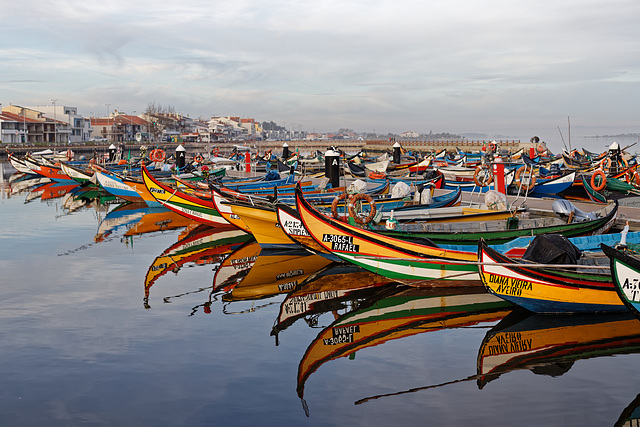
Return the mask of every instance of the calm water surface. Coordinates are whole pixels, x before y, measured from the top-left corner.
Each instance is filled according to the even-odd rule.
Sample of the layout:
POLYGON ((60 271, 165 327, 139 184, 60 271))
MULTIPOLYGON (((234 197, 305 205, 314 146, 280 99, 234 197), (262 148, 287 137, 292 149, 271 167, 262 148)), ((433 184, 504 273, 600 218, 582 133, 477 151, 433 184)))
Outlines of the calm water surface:
POLYGON ((477 290, 436 292, 395 286, 376 276, 300 253, 264 253, 245 236, 229 228, 209 229, 189 224, 163 210, 111 204, 69 208, 70 196, 46 187, 12 194, 7 181, 11 171, 5 164, 0 203, 0 334, 2 346, 0 353, 0 426, 53 426, 364 425, 369 426, 432 425, 499 426, 612 425, 629 414, 640 389, 640 322, 629 316, 553 317, 526 316, 477 290))

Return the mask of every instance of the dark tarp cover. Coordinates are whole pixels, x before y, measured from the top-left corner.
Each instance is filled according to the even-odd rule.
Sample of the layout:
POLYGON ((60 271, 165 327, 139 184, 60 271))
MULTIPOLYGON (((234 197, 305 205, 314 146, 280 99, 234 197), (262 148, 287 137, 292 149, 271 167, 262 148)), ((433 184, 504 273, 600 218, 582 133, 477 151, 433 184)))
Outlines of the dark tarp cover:
POLYGON ((364 166, 359 165, 352 162, 348 162, 347 164, 350 171, 354 176, 360 177, 364 177, 366 176, 366 172, 364 166))
POLYGON ((279 172, 283 172, 291 170, 289 169, 291 168, 282 162, 282 161, 278 159, 277 162, 277 167, 279 172))
POLYGON ((535 237, 530 244, 522 258, 525 260, 547 264, 576 264, 581 255, 580 251, 569 239, 562 235, 558 234, 543 234, 535 237))

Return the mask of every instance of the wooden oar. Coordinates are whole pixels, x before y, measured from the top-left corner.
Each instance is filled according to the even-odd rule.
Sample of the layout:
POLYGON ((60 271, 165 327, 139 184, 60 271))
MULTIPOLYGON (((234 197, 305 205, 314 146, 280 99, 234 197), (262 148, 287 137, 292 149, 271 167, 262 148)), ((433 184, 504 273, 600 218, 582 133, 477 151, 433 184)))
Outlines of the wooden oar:
POLYGON ((447 385, 476 380, 482 377, 484 375, 476 374, 470 376, 466 378, 454 380, 432 385, 414 388, 402 391, 391 393, 377 395, 361 399, 355 402, 356 405, 364 403, 379 398, 392 396, 405 394, 445 386, 447 385))

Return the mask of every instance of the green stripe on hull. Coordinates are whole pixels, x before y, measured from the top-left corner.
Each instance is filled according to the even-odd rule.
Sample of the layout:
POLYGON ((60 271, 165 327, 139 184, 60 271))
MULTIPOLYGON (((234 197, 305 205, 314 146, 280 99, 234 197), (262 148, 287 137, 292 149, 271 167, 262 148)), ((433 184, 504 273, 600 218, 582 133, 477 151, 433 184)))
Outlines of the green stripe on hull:
POLYGON ((223 224, 229 224, 220 214, 217 210, 213 209, 208 209, 205 207, 196 207, 190 204, 177 203, 170 201, 159 202, 164 206, 169 207, 186 215, 190 217, 193 217, 211 222, 223 224))
POLYGON ((409 317, 425 316, 444 313, 443 311, 454 313, 470 313, 511 307, 512 304, 500 298, 490 294, 483 295, 471 294, 472 295, 433 296, 418 298, 414 297, 389 297, 376 303, 370 308, 350 314, 334 325, 334 327, 357 322, 368 322, 409 317), (448 303, 445 308, 442 304, 442 298, 448 303))
POLYGON ((353 263, 371 272, 382 275, 391 279, 418 280, 428 280, 435 279, 465 281, 465 280, 476 281, 480 280, 477 265, 453 264, 441 264, 437 259, 432 263, 428 262, 414 261, 409 260, 385 259, 353 255, 341 253, 336 253, 340 258, 353 263))

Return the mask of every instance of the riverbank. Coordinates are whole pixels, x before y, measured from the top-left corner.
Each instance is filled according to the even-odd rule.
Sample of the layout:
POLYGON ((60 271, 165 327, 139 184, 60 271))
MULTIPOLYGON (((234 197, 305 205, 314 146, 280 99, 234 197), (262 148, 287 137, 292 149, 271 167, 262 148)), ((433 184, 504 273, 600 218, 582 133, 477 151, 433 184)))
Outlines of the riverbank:
MULTIPOLYGON (((332 147, 336 147, 348 152, 355 152, 362 150, 373 153, 380 153, 391 149, 395 141, 377 139, 375 140, 352 140, 290 141, 217 142, 201 143, 184 142, 180 143, 173 142, 147 143, 143 144, 135 141, 121 143, 103 142, 97 142, 75 143, 67 145, 4 145, 0 159, 7 159, 7 153, 14 153, 18 155, 50 149, 56 151, 73 150, 77 156, 83 156, 93 155, 95 150, 100 154, 107 153, 110 145, 124 145, 127 152, 138 153, 141 145, 147 146, 149 150, 153 148, 160 148, 171 154, 181 144, 190 153, 209 153, 215 148, 219 149, 221 154, 229 154, 235 146, 248 147, 253 151, 261 153, 271 150, 275 153, 281 153, 285 142, 288 146, 291 153, 299 150, 303 155, 319 150, 323 152, 332 147)), ((481 151, 483 146, 490 141, 476 140, 396 140, 404 149, 421 152, 446 150, 451 151, 458 149, 468 152, 481 151)), ((523 144, 518 140, 501 140, 496 142, 499 148, 514 152, 523 147, 526 151, 532 147, 537 149, 536 145, 529 142, 523 144)))

